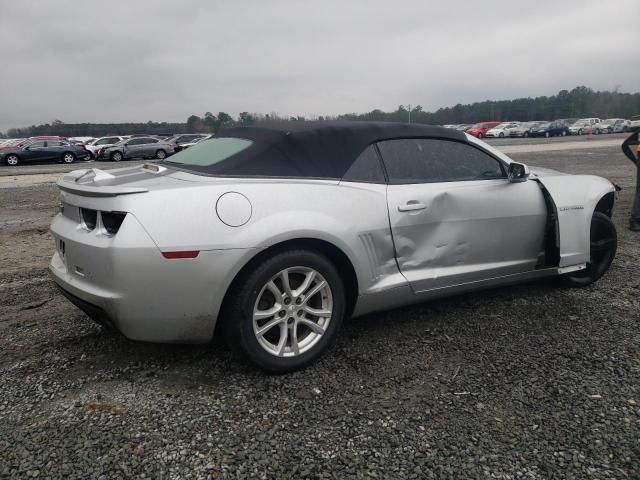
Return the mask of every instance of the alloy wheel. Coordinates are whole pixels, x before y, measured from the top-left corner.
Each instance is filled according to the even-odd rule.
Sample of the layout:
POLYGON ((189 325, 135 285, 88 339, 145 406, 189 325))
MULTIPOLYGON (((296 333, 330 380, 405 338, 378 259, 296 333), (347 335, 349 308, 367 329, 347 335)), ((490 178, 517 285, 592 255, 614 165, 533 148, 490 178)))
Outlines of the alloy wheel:
POLYGON ((14 166, 18 165, 19 161, 18 157, 15 155, 10 155, 6 157, 6 163, 10 166, 14 166))
POLYGON ((323 337, 332 318, 333 306, 333 295, 329 284, 319 272, 310 267, 289 267, 275 274, 262 288, 255 302, 252 319, 253 331, 260 346, 270 354, 280 357, 295 357, 312 349, 323 337))
POLYGON ((66 163, 73 163, 75 159, 72 153, 65 153, 63 156, 63 161, 66 163))

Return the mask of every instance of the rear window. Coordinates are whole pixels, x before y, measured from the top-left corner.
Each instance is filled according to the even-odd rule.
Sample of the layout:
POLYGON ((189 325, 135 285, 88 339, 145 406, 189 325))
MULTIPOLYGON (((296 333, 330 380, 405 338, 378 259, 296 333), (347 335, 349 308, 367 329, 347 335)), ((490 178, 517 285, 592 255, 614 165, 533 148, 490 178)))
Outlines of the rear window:
POLYGON ((195 145, 172 156, 170 160, 165 160, 166 163, 189 166, 208 167, 223 161, 250 147, 253 143, 252 141, 245 139, 230 137, 221 137, 199 142, 195 145))

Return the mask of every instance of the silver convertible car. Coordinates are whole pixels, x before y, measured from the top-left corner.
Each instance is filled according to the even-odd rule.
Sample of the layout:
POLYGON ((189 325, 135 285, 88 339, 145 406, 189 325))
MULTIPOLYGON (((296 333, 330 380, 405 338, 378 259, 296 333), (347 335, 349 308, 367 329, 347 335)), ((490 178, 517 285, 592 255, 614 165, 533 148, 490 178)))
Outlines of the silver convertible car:
POLYGON ((616 253, 617 237, 611 217, 616 191, 611 181, 595 176, 573 176, 546 169, 530 169, 473 137, 452 129, 407 124, 322 122, 257 128, 233 128, 160 162, 107 171, 87 169, 67 173, 57 182, 61 190, 60 212, 50 226, 57 247, 49 268, 63 295, 98 322, 116 329, 130 339, 155 342, 209 342, 217 330, 259 367, 275 372, 293 371, 317 359, 334 343, 343 319, 452 294, 554 276, 566 285, 581 287, 595 282, 607 271, 616 253))

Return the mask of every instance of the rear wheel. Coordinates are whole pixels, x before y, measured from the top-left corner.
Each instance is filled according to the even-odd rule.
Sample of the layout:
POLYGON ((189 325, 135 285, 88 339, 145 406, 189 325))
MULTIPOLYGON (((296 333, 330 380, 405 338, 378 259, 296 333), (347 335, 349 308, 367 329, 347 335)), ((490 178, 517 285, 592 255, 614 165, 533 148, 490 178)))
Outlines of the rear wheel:
POLYGON ((585 269, 579 271, 566 274, 561 277, 565 285, 572 287, 585 287, 595 282, 603 276, 610 267, 615 256, 617 248, 617 234, 615 226, 610 218, 602 212, 595 212, 592 218, 590 233, 590 257, 585 269))
POLYGON ((65 152, 62 157, 62 161, 65 163, 69 164, 74 162, 75 160, 75 156, 73 153, 69 152, 65 152))
POLYGON ((549 138, 551 136, 550 132, 546 131, 548 132, 545 132, 545 137, 549 138))
POLYGON ((123 156, 121 152, 116 151, 111 154, 110 157, 112 161, 118 162, 122 160, 123 160, 123 156))
POLYGON ((290 372, 302 368, 316 360, 326 352, 334 342, 343 319, 345 310, 345 296, 343 283, 334 265, 324 256, 312 251, 296 250, 283 252, 267 259, 236 283, 225 306, 222 320, 223 330, 229 344, 247 356, 251 362, 263 369, 276 373, 290 372))
POLYGON ((18 156, 14 154, 11 154, 5 157, 5 161, 8 166, 15 166, 19 165, 20 161, 18 156))
POLYGON ((524 132, 523 136, 525 137, 529 137, 529 132, 524 132))
POLYGON ((483 138, 483 134, 482 133, 478 133, 478 137, 477 138, 481 139, 483 138))
POLYGON ((567 132, 563 130, 561 134, 563 137, 567 135, 567 132))

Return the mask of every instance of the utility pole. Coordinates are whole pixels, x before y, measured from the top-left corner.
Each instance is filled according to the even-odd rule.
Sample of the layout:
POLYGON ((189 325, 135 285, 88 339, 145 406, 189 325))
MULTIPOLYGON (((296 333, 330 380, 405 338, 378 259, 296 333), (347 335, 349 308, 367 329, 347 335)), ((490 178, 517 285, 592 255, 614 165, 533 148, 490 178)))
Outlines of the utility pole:
POLYGON ((411 104, 407 104, 409 105, 403 105, 401 106, 408 109, 408 122, 410 125, 411 121, 411 104))

